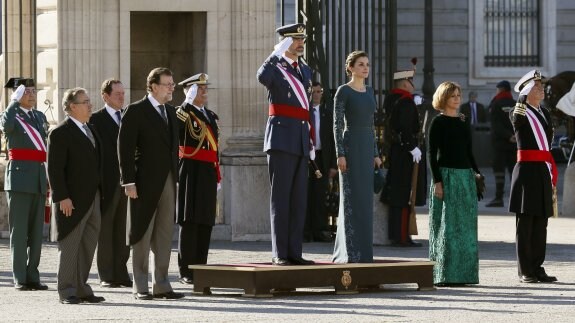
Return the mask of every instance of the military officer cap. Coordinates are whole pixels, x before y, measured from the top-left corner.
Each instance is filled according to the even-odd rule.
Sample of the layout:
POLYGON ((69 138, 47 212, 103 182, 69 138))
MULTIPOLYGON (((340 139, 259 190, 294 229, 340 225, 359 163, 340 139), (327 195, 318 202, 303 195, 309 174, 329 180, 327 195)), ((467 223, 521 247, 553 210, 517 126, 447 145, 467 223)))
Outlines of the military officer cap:
POLYGON ((510 83, 506 80, 501 80, 503 81, 498 82, 496 86, 496 88, 500 88, 505 90, 506 91, 511 91, 511 87, 510 83))
POLYGON ((539 70, 534 69, 525 74, 517 83, 514 88, 515 91, 520 93, 522 95, 529 93, 529 90, 534 86, 530 83, 533 82, 534 85, 534 81, 541 80, 544 78, 539 70), (525 92, 527 93, 522 93, 525 92))
POLYGON ((194 84, 203 85, 209 85, 208 80, 208 75, 204 73, 200 73, 195 75, 194 75, 178 83, 178 85, 180 85, 184 87, 188 87, 194 84))
POLYGON ((35 85, 34 79, 30 78, 14 77, 15 78, 10 78, 5 85, 4 88, 16 88, 20 86, 20 85, 24 85, 26 87, 34 87, 35 85))
POLYGON ((406 80, 413 79, 415 72, 414 70, 406 70, 402 71, 399 71, 394 73, 394 75, 393 79, 396 80, 406 80))
POLYGON ((296 23, 298 24, 292 24, 283 26, 275 30, 281 36, 286 37, 299 38, 303 39, 307 37, 306 33, 305 32, 305 25, 300 23, 296 23))

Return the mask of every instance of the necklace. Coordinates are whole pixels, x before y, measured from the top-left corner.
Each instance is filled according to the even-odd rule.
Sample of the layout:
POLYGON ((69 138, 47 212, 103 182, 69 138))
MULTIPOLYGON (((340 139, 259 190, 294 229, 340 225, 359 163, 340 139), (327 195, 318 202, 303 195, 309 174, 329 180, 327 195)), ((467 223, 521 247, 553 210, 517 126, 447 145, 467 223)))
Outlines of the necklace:
POLYGON ((348 84, 348 86, 349 86, 356 91, 361 92, 365 92, 366 90, 366 88, 364 84, 361 88, 354 87, 356 86, 352 85, 354 84, 350 82, 346 84, 348 84))

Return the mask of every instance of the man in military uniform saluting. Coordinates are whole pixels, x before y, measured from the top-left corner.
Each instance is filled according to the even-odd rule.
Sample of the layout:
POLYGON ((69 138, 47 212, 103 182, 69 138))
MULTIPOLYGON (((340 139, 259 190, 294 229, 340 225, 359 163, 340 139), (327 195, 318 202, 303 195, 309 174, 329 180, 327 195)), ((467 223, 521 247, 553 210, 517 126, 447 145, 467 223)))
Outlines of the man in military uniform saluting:
POLYGON ((311 91, 311 70, 299 57, 303 55, 306 35, 304 24, 294 24, 281 27, 276 30, 280 36, 281 42, 277 44, 274 51, 264 62, 257 72, 258 81, 268 89, 269 115, 265 133, 264 149, 268 157, 268 167, 271 188, 270 207, 272 250, 273 255, 272 264, 281 266, 293 264, 300 265, 312 264, 313 262, 302 258, 302 242, 307 203, 307 168, 310 152, 313 157, 313 144, 310 139, 309 106, 308 98, 311 91))
POLYGON ((518 101, 511 115, 511 120, 514 129, 517 142, 517 163, 512 173, 509 208, 510 212, 516 213, 516 245, 519 280, 524 283, 549 282, 557 281, 556 277, 548 276, 542 265, 545 259, 548 218, 554 214, 553 195, 556 186, 558 173, 555 163, 549 149, 553 136, 554 131, 550 114, 547 109, 540 106, 544 96, 541 73, 537 70, 532 70, 522 77, 515 86, 515 91, 519 93, 518 101))
POLYGON ((14 285, 17 290, 46 290, 48 286, 41 284, 38 268, 40 260, 43 233, 44 213, 47 185, 47 180, 45 164, 46 160, 46 128, 47 122, 45 114, 32 108, 36 105, 36 92, 34 80, 29 78, 11 78, 4 87, 14 89, 10 102, 1 119, 1 127, 6 136, 9 155, 9 162, 6 168, 4 188, 6 192, 9 211, 10 245, 11 250, 14 285))
POLYGON ((205 107, 208 97, 208 75, 201 72, 179 83, 184 87, 186 98, 183 104, 177 108, 177 113, 179 129, 179 178, 177 216, 177 222, 180 226, 178 260, 180 275, 180 282, 184 284, 193 284, 193 271, 187 267, 193 264, 207 264, 207 259, 212 229, 215 223, 216 209, 216 196, 220 179, 218 152, 218 116, 212 111, 205 107))

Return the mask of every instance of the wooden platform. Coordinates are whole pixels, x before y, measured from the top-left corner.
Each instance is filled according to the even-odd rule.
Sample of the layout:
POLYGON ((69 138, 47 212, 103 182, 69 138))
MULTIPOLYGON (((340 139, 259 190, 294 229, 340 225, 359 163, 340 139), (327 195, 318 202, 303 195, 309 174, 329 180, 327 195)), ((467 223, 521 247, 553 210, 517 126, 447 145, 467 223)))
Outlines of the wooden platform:
POLYGON ((274 266, 270 263, 193 265, 189 267, 194 270, 194 293, 209 295, 212 287, 244 289, 244 297, 271 297, 276 292, 293 291, 298 288, 321 287, 333 287, 336 294, 353 294, 364 288, 374 289, 380 288, 380 284, 391 284, 414 283, 418 284, 418 290, 434 290, 433 281, 433 262, 427 261, 377 260, 373 263, 349 264, 317 263, 309 266, 274 266))

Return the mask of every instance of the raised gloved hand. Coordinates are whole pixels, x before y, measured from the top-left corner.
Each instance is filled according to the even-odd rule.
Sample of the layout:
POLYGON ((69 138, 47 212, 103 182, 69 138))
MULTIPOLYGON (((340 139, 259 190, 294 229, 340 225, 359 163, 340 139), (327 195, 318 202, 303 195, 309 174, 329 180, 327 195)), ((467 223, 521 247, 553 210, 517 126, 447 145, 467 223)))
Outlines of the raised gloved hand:
POLYGON ((413 162, 418 163, 421 159, 422 154, 421 150, 417 147, 415 147, 410 153, 412 154, 413 158, 413 162))
POLYGON ((20 100, 23 96, 25 91, 25 87, 22 83, 12 94, 10 98, 11 100, 16 101, 20 101, 20 100))
POLYGON ((198 86, 197 84, 193 84, 188 91, 186 95, 186 97, 184 101, 185 102, 189 104, 193 104, 193 102, 196 96, 197 96, 198 86))
POLYGON ((293 39, 290 37, 286 37, 280 42, 274 46, 274 50, 271 54, 277 57, 280 58, 284 53, 290 47, 293 42, 293 39))

